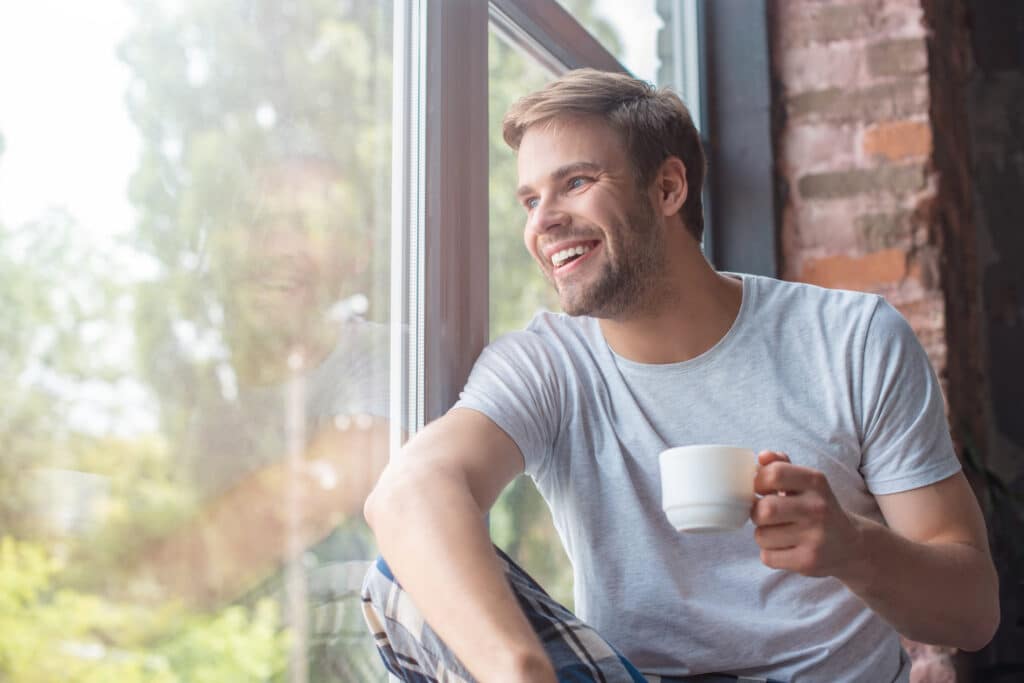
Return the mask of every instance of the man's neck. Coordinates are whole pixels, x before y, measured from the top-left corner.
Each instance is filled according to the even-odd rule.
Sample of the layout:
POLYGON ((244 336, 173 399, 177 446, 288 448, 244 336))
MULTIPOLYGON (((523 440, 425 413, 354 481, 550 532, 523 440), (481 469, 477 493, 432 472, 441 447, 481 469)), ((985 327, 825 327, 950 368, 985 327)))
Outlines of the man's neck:
POLYGON ((599 323, 606 340, 613 351, 626 359, 641 363, 660 364, 691 360, 709 350, 723 338, 735 322, 742 302, 743 288, 741 280, 716 273, 698 251, 673 261, 673 267, 664 282, 647 297, 652 303, 647 310, 612 319, 600 319, 599 323))

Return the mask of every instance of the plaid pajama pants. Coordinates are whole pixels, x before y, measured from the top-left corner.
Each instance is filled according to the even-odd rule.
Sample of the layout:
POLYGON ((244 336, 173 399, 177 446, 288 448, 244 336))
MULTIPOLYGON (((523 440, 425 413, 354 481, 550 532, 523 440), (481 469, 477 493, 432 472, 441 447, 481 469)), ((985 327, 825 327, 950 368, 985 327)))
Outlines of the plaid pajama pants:
MULTIPOLYGON (((726 674, 706 674, 688 677, 666 677, 642 674, 594 630, 553 599, 521 568, 499 549, 495 549, 504 566, 506 576, 521 607, 545 648, 561 683, 742 683, 746 682, 781 683, 770 679, 744 678, 726 674)), ((472 683, 476 681, 423 619, 382 558, 378 559, 365 576, 362 591, 363 613, 385 666, 394 676, 409 683, 472 683)))

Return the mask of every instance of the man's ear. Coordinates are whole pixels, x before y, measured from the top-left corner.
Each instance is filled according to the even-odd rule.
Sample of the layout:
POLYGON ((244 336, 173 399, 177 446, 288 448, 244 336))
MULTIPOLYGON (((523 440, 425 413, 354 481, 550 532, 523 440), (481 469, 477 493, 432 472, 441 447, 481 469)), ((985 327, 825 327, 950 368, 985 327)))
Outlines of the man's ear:
POLYGON ((670 217, 678 213, 686 201, 688 194, 688 187, 686 179, 686 167, 678 157, 670 156, 663 162, 656 175, 655 180, 656 197, 657 205, 663 216, 670 217))

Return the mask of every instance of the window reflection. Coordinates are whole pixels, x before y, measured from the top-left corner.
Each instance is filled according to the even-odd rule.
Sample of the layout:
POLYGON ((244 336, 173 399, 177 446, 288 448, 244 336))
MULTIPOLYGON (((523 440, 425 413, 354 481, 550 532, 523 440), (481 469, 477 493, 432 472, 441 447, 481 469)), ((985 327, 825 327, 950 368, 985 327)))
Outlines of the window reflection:
POLYGON ((133 681, 211 680, 372 681, 385 679, 361 616, 357 585, 376 549, 361 516, 362 502, 387 457, 388 318, 391 2, 154 2, 92 5, 82 16, 55 2, 0 8, 0 78, 6 86, 0 120, 0 451, 0 679, 14 681, 110 680, 133 681), (46 88, 18 73, 34 71, 45 76, 46 88))

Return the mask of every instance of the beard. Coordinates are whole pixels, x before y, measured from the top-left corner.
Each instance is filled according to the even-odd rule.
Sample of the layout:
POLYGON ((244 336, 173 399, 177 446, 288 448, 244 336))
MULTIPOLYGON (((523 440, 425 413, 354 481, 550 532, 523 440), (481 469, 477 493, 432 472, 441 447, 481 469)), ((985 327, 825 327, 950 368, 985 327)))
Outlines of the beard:
POLYGON ((648 198, 639 192, 627 215, 627 223, 618 225, 607 237, 610 243, 605 245, 605 261, 595 281, 565 284, 561 287, 553 281, 564 312, 572 316, 586 315, 598 318, 617 318, 628 312, 635 313, 649 309, 655 304, 651 296, 656 292, 658 279, 663 270, 666 256, 663 235, 656 224, 656 215, 648 198))

